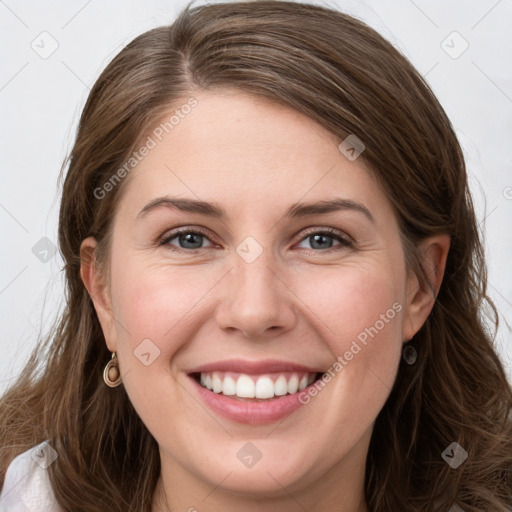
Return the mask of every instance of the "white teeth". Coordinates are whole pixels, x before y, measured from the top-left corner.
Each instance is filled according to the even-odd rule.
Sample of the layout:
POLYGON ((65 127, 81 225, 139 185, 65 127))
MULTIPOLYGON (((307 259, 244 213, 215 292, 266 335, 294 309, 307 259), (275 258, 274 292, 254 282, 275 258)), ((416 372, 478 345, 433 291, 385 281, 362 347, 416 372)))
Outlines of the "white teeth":
POLYGON ((241 375, 238 379, 236 385, 236 396, 244 398, 255 398, 255 385, 253 379, 246 375, 241 375))
POLYGON ((299 381, 297 376, 295 375, 293 375, 288 382, 288 392, 289 394, 293 394, 297 392, 299 385, 299 381))
POLYGON ((244 398, 270 399, 276 396, 283 396, 287 394, 293 394, 304 389, 314 382, 317 374, 287 374, 280 375, 274 380, 269 375, 251 376, 244 374, 226 374, 222 372, 206 372, 200 374, 200 382, 202 386, 218 394, 221 393, 228 396, 236 395, 237 397, 244 398))
POLYGON ((274 398, 274 384, 272 380, 268 377, 264 376, 259 378, 256 383, 256 388, 255 392, 256 398, 264 399, 269 398, 274 398))
POLYGON ((222 391, 224 395, 235 395, 236 393, 236 384, 235 380, 231 377, 227 375, 224 379, 222 391))
POLYGON ((300 381, 299 383, 299 387, 298 388, 300 392, 308 386, 308 378, 307 376, 303 376, 300 381))
POLYGON ((287 394, 288 392, 288 385, 286 379, 283 375, 280 375, 274 384, 274 394, 277 396, 283 396, 287 394))
POLYGON ((222 391, 223 387, 223 383, 218 374, 218 373, 215 372, 212 377, 212 386, 213 390, 215 393, 219 393, 222 391))

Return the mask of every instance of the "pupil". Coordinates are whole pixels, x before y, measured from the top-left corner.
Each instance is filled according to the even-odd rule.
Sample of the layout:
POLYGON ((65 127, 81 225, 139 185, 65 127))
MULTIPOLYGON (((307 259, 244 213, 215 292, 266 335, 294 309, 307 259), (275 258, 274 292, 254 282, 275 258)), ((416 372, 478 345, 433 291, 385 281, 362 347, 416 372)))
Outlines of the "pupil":
MULTIPOLYGON (((317 242, 320 241, 320 246, 322 240, 324 241, 331 237, 328 237, 324 235, 318 235, 318 234, 312 236, 313 240, 312 246, 314 247, 317 242)), ((323 248, 325 247, 321 247, 319 248, 323 248)), ((330 248, 330 245, 329 246, 330 248)))
POLYGON ((182 242, 183 240, 185 244, 192 243, 190 244, 194 245, 194 237, 198 238, 199 240, 200 241, 196 242, 196 246, 192 247, 188 246, 187 248, 200 248, 201 243, 200 238, 203 235, 200 235, 192 233, 188 233, 180 236, 182 242))

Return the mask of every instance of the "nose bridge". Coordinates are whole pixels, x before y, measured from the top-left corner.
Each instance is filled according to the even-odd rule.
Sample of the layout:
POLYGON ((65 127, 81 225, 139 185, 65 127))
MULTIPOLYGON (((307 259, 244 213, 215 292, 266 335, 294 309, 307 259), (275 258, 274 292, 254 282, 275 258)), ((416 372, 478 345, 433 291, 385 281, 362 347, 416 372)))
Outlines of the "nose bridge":
POLYGON ((288 329, 293 325, 294 315, 290 297, 282 280, 277 277, 279 271, 272 248, 268 246, 264 248, 254 237, 246 237, 237 247, 233 259, 233 267, 229 275, 229 290, 220 309, 218 320, 221 327, 241 330, 247 337, 263 337, 271 331, 275 332, 288 329))
POLYGON ((276 267, 270 248, 262 249, 258 250, 253 243, 244 242, 238 246, 235 257, 233 273, 234 286, 239 300, 250 298, 249 302, 257 304, 261 300, 263 305, 270 306, 270 301, 275 300, 277 295, 275 271, 271 273, 271 269, 276 267))

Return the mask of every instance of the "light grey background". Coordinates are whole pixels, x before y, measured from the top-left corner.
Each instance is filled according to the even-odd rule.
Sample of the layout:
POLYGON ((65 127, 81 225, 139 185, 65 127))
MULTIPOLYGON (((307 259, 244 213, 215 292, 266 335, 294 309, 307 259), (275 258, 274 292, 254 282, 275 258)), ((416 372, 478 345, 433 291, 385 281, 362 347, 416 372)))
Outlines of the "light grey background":
MULTIPOLYGON (((104 67, 125 44, 147 29, 172 22, 185 1, 139 0, 20 2, 0 0, 0 31, 2 37, 0 77, 1 145, 0 218, 1 239, 0 268, 0 393, 12 382, 35 343, 40 329, 46 330, 57 314, 63 298, 62 262, 57 254, 46 262, 38 244, 43 236, 56 243, 59 197, 57 177, 66 152, 71 148, 79 114, 90 88, 104 67)), ((512 0, 447 1, 442 0, 344 1, 327 0, 312 3, 336 7, 365 21, 375 28, 403 52, 427 79, 453 123, 465 152, 478 214, 485 237, 489 271, 489 292, 500 312, 500 324, 496 344, 512 378, 512 278, 510 273, 512 245, 512 67, 512 0)))

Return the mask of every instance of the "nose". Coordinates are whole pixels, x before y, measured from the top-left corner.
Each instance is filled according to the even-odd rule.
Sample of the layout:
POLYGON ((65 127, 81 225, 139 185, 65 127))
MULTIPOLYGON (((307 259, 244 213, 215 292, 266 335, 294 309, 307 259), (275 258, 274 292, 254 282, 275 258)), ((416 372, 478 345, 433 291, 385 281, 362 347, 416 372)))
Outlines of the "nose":
POLYGON ((223 299, 217 309, 217 323, 222 330, 242 333, 247 338, 255 340, 270 339, 292 329, 296 321, 296 315, 293 303, 294 294, 286 282, 283 274, 272 259, 271 251, 266 248, 256 260, 249 263, 237 254, 235 254, 233 267, 226 277, 223 299))

